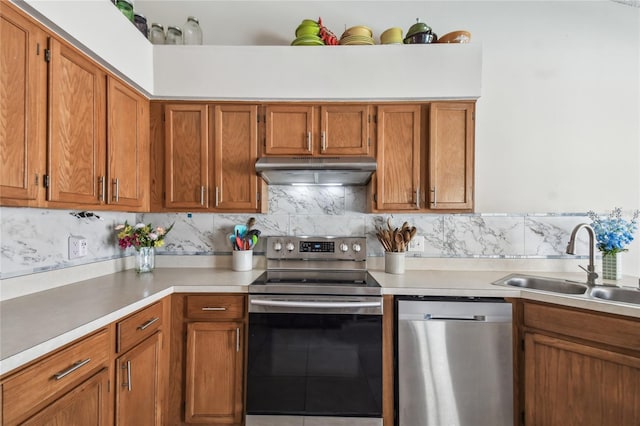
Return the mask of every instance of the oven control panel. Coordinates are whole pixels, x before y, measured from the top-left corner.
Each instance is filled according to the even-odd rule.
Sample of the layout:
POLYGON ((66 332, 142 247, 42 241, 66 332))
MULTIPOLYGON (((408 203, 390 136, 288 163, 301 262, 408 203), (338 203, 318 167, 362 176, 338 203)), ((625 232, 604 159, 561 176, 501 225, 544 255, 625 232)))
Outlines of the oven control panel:
POLYGON ((302 236, 271 236, 267 238, 267 259, 288 260, 311 260, 315 259, 322 260, 349 260, 366 261, 366 237, 324 237, 302 236))

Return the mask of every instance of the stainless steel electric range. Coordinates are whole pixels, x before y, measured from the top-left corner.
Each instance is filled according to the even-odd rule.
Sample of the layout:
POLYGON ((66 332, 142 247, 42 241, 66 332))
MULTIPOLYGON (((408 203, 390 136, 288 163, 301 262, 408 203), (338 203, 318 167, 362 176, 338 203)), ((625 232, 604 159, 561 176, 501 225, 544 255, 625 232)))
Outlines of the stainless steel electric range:
POLYGON ((276 426, 289 425, 304 426, 342 424, 358 426, 382 426, 382 294, 380 286, 366 270, 366 237, 267 237, 267 271, 249 286, 249 329, 247 387, 247 426, 276 426))

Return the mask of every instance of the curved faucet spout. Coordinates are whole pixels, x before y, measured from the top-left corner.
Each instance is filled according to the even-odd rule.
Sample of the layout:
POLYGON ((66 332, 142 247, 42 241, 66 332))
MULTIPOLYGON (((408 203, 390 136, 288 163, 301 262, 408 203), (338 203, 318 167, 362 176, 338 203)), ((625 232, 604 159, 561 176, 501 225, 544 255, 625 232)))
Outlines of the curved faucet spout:
POLYGON ((595 271, 595 233, 593 229, 589 224, 581 223, 574 228, 571 234, 569 242, 565 253, 575 255, 576 236, 580 229, 586 229, 589 236, 589 264, 586 269, 580 265, 580 267, 587 272, 587 285, 595 286, 598 275, 595 271))

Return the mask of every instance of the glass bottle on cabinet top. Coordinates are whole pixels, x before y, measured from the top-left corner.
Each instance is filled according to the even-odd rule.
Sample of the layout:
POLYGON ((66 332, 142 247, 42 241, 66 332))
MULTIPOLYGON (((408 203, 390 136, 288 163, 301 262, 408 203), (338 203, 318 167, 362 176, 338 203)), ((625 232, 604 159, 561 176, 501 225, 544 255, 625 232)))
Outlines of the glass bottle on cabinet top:
POLYGON ((192 16, 189 16, 184 26, 183 36, 184 44, 189 45, 203 45, 203 35, 198 19, 192 16))

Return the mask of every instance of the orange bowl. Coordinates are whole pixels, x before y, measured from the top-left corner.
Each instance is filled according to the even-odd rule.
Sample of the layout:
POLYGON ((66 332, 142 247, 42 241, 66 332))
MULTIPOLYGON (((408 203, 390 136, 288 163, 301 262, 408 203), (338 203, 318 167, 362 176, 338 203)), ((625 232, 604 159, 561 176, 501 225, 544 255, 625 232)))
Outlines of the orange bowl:
POLYGON ((471 38, 471 33, 467 31, 462 30, 458 31, 454 31, 446 34, 438 38, 437 43, 466 43, 470 42, 471 38))

